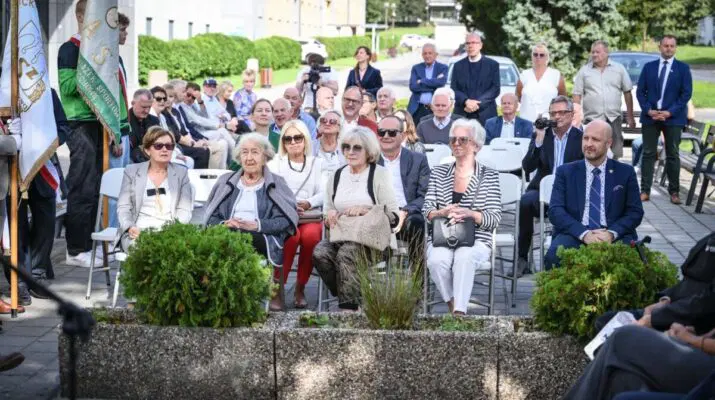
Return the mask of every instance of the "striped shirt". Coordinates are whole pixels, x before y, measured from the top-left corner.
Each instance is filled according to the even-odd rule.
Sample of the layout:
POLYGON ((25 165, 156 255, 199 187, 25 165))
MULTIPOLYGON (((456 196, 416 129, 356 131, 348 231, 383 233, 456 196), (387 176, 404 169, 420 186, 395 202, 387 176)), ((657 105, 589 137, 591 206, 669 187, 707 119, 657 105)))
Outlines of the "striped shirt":
POLYGON ((567 144, 570 128, 563 136, 560 140, 558 136, 554 131, 554 163, 553 168, 554 174, 557 167, 561 166, 564 162, 565 151, 567 144))
MULTIPOLYGON (((490 248, 492 247, 492 233, 500 223, 502 210, 499 175, 497 171, 477 163, 475 167, 478 171, 472 177, 466 190, 460 202, 460 206, 482 213, 482 223, 475 229, 475 239, 480 241, 490 248)), ((430 211, 436 211, 452 204, 452 194, 455 182, 456 163, 438 165, 432 170, 422 211, 426 219, 430 211)), ((431 236, 427 239, 431 241, 431 236)))

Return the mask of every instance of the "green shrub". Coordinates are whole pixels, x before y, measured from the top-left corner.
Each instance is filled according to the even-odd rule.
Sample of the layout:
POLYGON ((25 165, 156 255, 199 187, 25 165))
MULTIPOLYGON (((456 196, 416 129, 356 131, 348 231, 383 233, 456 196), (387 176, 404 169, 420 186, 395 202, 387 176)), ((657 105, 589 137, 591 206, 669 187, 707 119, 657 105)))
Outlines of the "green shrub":
POLYGON ((136 306, 151 324, 162 325, 199 326, 219 328, 251 325, 266 319, 263 302, 271 294, 271 269, 262 266, 262 257, 255 252, 249 235, 232 232, 223 226, 215 226, 203 229, 194 225, 172 224, 159 231, 149 231, 142 233, 129 253, 128 258, 122 267, 121 281, 127 297, 136 298, 136 306))
POLYGON ((364 46, 371 47, 371 39, 367 36, 351 36, 347 37, 318 37, 317 39, 326 46, 326 50, 328 54, 328 59, 332 60, 349 57, 353 57, 357 48, 360 46, 364 46))
POLYGON ((169 56, 167 43, 155 37, 143 35, 139 35, 138 39, 139 47, 139 64, 138 68, 139 76, 139 82, 143 85, 147 84, 149 70, 166 69, 166 61, 169 56))
POLYGON ((299 43, 291 39, 277 36, 260 39, 254 42, 255 48, 255 56, 259 61, 259 68, 269 67, 276 69, 283 69, 292 68, 300 64, 301 58, 301 47, 299 43))
POLYGON ((561 267, 539 274, 536 281, 536 290, 531 300, 531 305, 537 325, 543 330, 557 334, 570 334, 585 339, 593 336, 594 332, 593 322, 595 318, 607 311, 640 308, 654 302, 657 291, 672 286, 677 282, 677 268, 660 252, 644 249, 648 262, 647 266, 643 264, 636 250, 622 243, 609 244, 599 243, 574 249, 559 249, 558 254, 561 260, 561 267))

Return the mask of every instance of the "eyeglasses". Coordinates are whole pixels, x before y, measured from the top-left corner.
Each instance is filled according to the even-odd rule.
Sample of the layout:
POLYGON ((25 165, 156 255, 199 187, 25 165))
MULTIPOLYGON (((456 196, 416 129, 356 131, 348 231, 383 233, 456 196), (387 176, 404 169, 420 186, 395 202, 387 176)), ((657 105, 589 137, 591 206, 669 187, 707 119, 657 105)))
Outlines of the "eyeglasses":
POLYGON ((320 124, 335 125, 339 124, 337 119, 328 119, 324 117, 321 117, 319 120, 320 124))
POLYGON ((470 142, 470 138, 468 137, 463 136, 461 137, 450 137, 448 142, 452 145, 454 145, 458 144, 463 146, 468 144, 470 142))
POLYGON ((390 137, 395 137, 401 132, 395 129, 378 129, 377 133, 379 137, 384 137, 387 135, 390 137))
POLYGON ((482 43, 478 41, 469 41, 465 43, 467 44, 465 45, 475 44, 473 45, 480 44, 482 43))
POLYGON ((352 145, 345 143, 343 144, 342 144, 341 148, 344 153, 352 152, 357 153, 361 152, 363 150, 363 146, 358 144, 352 145))
POLYGON ((165 97, 154 97, 154 99, 158 102, 163 102, 168 99, 165 97))
POLYGON ((553 111, 549 112, 549 115, 552 117, 557 117, 566 115, 572 112, 569 110, 560 110, 558 111, 553 111))
POLYGON ((344 97, 342 98, 343 102, 356 104, 360 104, 362 101, 362 99, 352 99, 344 97))
POLYGON ((172 143, 156 143, 152 144, 153 149, 159 151, 165 148, 170 151, 173 151, 175 147, 176 146, 172 143))
POLYGON ((532 56, 538 58, 544 58, 548 55, 544 53, 538 53, 534 52, 533 54, 532 52, 532 56))
POLYGON ((289 136, 285 135, 282 139, 284 143, 295 143, 299 144, 304 142, 304 136, 302 135, 289 136))

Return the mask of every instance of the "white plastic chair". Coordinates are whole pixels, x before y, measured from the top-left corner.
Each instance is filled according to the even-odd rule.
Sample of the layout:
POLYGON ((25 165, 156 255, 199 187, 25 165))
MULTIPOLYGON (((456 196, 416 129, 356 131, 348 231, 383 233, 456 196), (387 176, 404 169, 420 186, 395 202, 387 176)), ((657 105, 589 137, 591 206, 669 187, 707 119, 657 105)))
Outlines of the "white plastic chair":
POLYGON ((519 148, 522 153, 522 157, 527 154, 531 139, 527 138, 504 138, 498 137, 491 140, 490 145, 496 147, 511 146, 515 146, 519 148))
POLYGON ((484 146, 477 155, 479 162, 496 170, 501 173, 520 171, 522 184, 522 188, 526 188, 526 177, 522 169, 522 161, 524 157, 523 148, 521 145, 506 144, 504 145, 494 145, 484 146))
POLYGON ((438 165, 441 164, 443 159, 452 155, 452 152, 449 146, 444 144, 425 144, 425 154, 428 160, 429 168, 433 168, 438 165))
MULTIPOLYGON (((86 296, 86 300, 90 299, 92 284, 93 273, 98 272, 105 272, 107 286, 110 286, 110 270, 107 251, 103 251, 104 256, 102 268, 95 269, 95 261, 97 245, 102 243, 102 245, 112 243, 116 241, 118 237, 118 228, 108 227, 101 230, 101 225, 103 217, 103 202, 104 198, 118 200, 124 174, 124 168, 110 169, 103 173, 101 180, 100 191, 95 226, 95 231, 90 235, 93 242, 86 296)), ((115 278, 115 292, 117 291, 119 271, 115 278)), ((122 256, 114 255, 121 262, 122 256)), ((113 302, 113 307, 116 301, 116 296, 113 302)))
POLYGON ((190 182, 193 188, 194 198, 194 208, 201 207, 207 202, 212 189, 218 179, 225 174, 234 172, 230 170, 214 169, 190 169, 188 172, 190 182))
POLYGON ((512 307, 515 307, 515 298, 517 286, 518 241, 519 233, 519 218, 520 202, 522 191, 522 182, 517 176, 507 173, 499 173, 502 210, 506 206, 515 205, 515 221, 513 233, 496 233, 496 247, 492 248, 494 253, 498 247, 511 247, 513 251, 513 258, 497 256, 496 258, 503 262, 510 262, 513 266, 511 275, 506 275, 503 271, 503 267, 501 273, 495 276, 511 281, 512 307))
POLYGON ((545 248, 550 247, 551 241, 551 235, 547 239, 545 236, 546 226, 545 205, 549 205, 554 183, 554 174, 548 175, 542 178, 540 182, 539 193, 539 221, 540 243, 540 262, 539 266, 543 272, 544 268, 544 260, 545 248))

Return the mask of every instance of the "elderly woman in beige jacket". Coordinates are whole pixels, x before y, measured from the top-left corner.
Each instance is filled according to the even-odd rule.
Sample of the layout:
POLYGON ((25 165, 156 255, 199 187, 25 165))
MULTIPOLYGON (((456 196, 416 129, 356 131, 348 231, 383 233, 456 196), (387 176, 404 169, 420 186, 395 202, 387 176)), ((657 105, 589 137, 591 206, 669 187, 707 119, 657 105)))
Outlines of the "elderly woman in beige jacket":
POLYGON ((193 206, 191 185, 185 168, 174 165, 170 162, 175 145, 173 133, 157 126, 149 129, 143 138, 142 147, 150 161, 130 165, 125 168, 117 209, 120 226, 122 248, 126 251, 142 232, 148 229, 160 229, 165 224, 177 220, 181 223, 188 223, 191 219, 193 206))
MULTIPOLYGON (((399 212, 393 187, 391 173, 385 168, 376 164, 380 156, 380 148, 375 134, 369 128, 355 127, 342 134, 340 147, 348 164, 336 170, 328 182, 323 209, 325 224, 328 228, 334 227, 341 215, 353 216, 364 216, 374 207, 385 207, 391 229, 399 224, 399 212)), ((357 242, 323 240, 314 248, 313 257, 315 267, 332 294, 339 298, 341 309, 354 310, 358 309, 359 293, 356 272, 358 258, 364 255, 369 257, 373 251, 357 242)))

